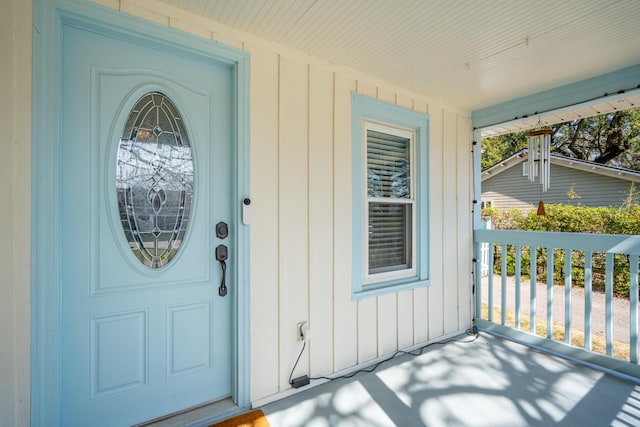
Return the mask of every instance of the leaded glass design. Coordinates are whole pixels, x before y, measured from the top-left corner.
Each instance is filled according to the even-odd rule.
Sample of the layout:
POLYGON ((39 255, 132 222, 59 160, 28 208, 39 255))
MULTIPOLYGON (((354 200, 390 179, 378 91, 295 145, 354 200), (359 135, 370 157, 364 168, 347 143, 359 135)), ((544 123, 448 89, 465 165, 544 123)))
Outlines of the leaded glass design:
POLYGON ((194 183, 194 164, 188 136, 182 118, 173 102, 164 93, 150 92, 140 98, 129 115, 118 147, 116 174, 117 197, 121 223, 129 246, 138 260, 150 268, 160 268, 171 262, 181 248, 190 221, 194 183))

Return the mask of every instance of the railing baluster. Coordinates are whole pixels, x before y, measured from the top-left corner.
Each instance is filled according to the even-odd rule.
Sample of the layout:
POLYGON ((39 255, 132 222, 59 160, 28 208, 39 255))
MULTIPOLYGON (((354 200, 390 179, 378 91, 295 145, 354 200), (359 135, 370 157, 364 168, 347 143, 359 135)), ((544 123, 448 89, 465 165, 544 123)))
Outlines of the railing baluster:
POLYGON ((507 303, 507 245, 503 244, 501 247, 502 252, 501 263, 501 323, 503 326, 506 325, 507 303))
POLYGON ((487 259, 488 261, 489 248, 489 244, 486 242, 484 242, 483 245, 483 253, 484 267, 483 274, 488 275, 488 264, 487 259))
POLYGON ((530 247, 530 332, 534 334, 536 333, 536 270, 537 266, 536 257, 536 247, 532 244, 530 247))
POLYGON ((572 343, 572 268, 572 250, 568 247, 564 252, 565 266, 564 290, 565 298, 565 343, 570 344, 572 343))
POLYGON ((613 356, 613 273, 614 273, 613 269, 614 254, 608 252, 606 255, 605 280, 605 325, 606 347, 606 354, 609 356, 613 356))
POLYGON ((521 315, 520 311, 521 299, 521 246, 516 244, 515 249, 515 328, 520 330, 521 324, 521 315))
POLYGON ((638 255, 629 255, 630 269, 630 347, 630 362, 637 364, 638 362, 638 276, 639 272, 638 267, 638 255))
POLYGON ((554 274, 554 257, 553 248, 547 246, 547 305, 546 303, 547 309, 547 336, 548 340, 553 338, 553 296, 554 274))
POLYGON ((591 351, 592 349, 591 324, 592 310, 592 252, 588 251, 585 251, 584 283, 585 301, 585 309, 584 313, 585 317, 584 322, 584 345, 585 349, 591 351))
POLYGON ((488 314, 488 321, 493 322, 493 286, 494 264, 494 257, 495 251, 493 242, 488 242, 488 302, 487 306, 488 314))

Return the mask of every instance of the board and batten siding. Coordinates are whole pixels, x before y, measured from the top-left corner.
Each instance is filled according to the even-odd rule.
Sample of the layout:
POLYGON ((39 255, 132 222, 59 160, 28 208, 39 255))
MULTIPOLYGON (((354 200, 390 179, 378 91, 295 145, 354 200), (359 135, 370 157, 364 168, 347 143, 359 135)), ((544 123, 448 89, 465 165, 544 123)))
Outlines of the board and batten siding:
POLYGON ((4 136, 0 139, 0 221, 0 271, 2 275, 0 279, 0 426, 29 426, 30 401, 31 297, 31 163, 31 123, 32 9, 31 2, 22 0, 2 0, 0 5, 0 91, 2 98, 0 105, 0 127, 4 136))
MULTIPOLYGON (((550 169, 550 186, 547 192, 541 193, 539 182, 533 183, 529 182, 528 177, 523 175, 523 162, 515 165, 500 173, 485 179, 482 183, 482 202, 491 201, 491 206, 498 209, 507 209, 511 208, 530 209, 536 207, 540 198, 546 203, 589 206, 587 207, 620 207, 628 196, 633 182, 627 179, 613 177, 556 164, 552 163, 550 169), (573 196, 569 197, 571 191, 573 196)), ((635 185, 636 191, 640 189, 640 185, 636 181, 635 185)))
POLYGON ((347 371, 396 352, 463 331, 472 323, 472 232, 471 200, 472 177, 471 158, 472 126, 469 112, 451 108, 357 72, 339 67, 234 30, 153 0, 94 0, 99 4, 249 51, 251 56, 250 102, 252 223, 251 228, 251 399, 254 404, 274 399, 290 389, 289 377, 303 344, 296 339, 296 323, 306 321, 310 327, 308 343, 293 375, 325 376, 347 371), (355 92, 430 115, 429 155, 430 239, 430 286, 352 302, 351 180, 351 92, 355 92))

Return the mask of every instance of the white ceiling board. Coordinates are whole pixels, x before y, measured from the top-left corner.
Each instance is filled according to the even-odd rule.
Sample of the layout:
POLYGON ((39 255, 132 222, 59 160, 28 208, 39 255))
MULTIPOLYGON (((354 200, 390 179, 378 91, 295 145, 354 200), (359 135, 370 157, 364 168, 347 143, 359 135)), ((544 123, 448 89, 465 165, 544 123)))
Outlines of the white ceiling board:
POLYGON ((166 3, 258 37, 388 81, 427 96, 438 98, 456 107, 475 110, 640 63, 640 0, 490 0, 486 1, 464 0, 453 1, 427 0, 159 0, 166 3))

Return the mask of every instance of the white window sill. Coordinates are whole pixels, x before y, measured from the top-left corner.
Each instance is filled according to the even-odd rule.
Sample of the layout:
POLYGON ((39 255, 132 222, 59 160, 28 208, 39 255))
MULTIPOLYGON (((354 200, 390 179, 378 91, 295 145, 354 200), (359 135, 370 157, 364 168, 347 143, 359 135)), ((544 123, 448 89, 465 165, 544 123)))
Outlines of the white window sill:
POLYGON ((430 285, 430 280, 418 280, 415 278, 410 278, 412 279, 379 283, 375 284, 363 285, 361 290, 353 291, 352 298, 353 301, 365 299, 371 297, 394 293, 421 287, 426 287, 430 285))

